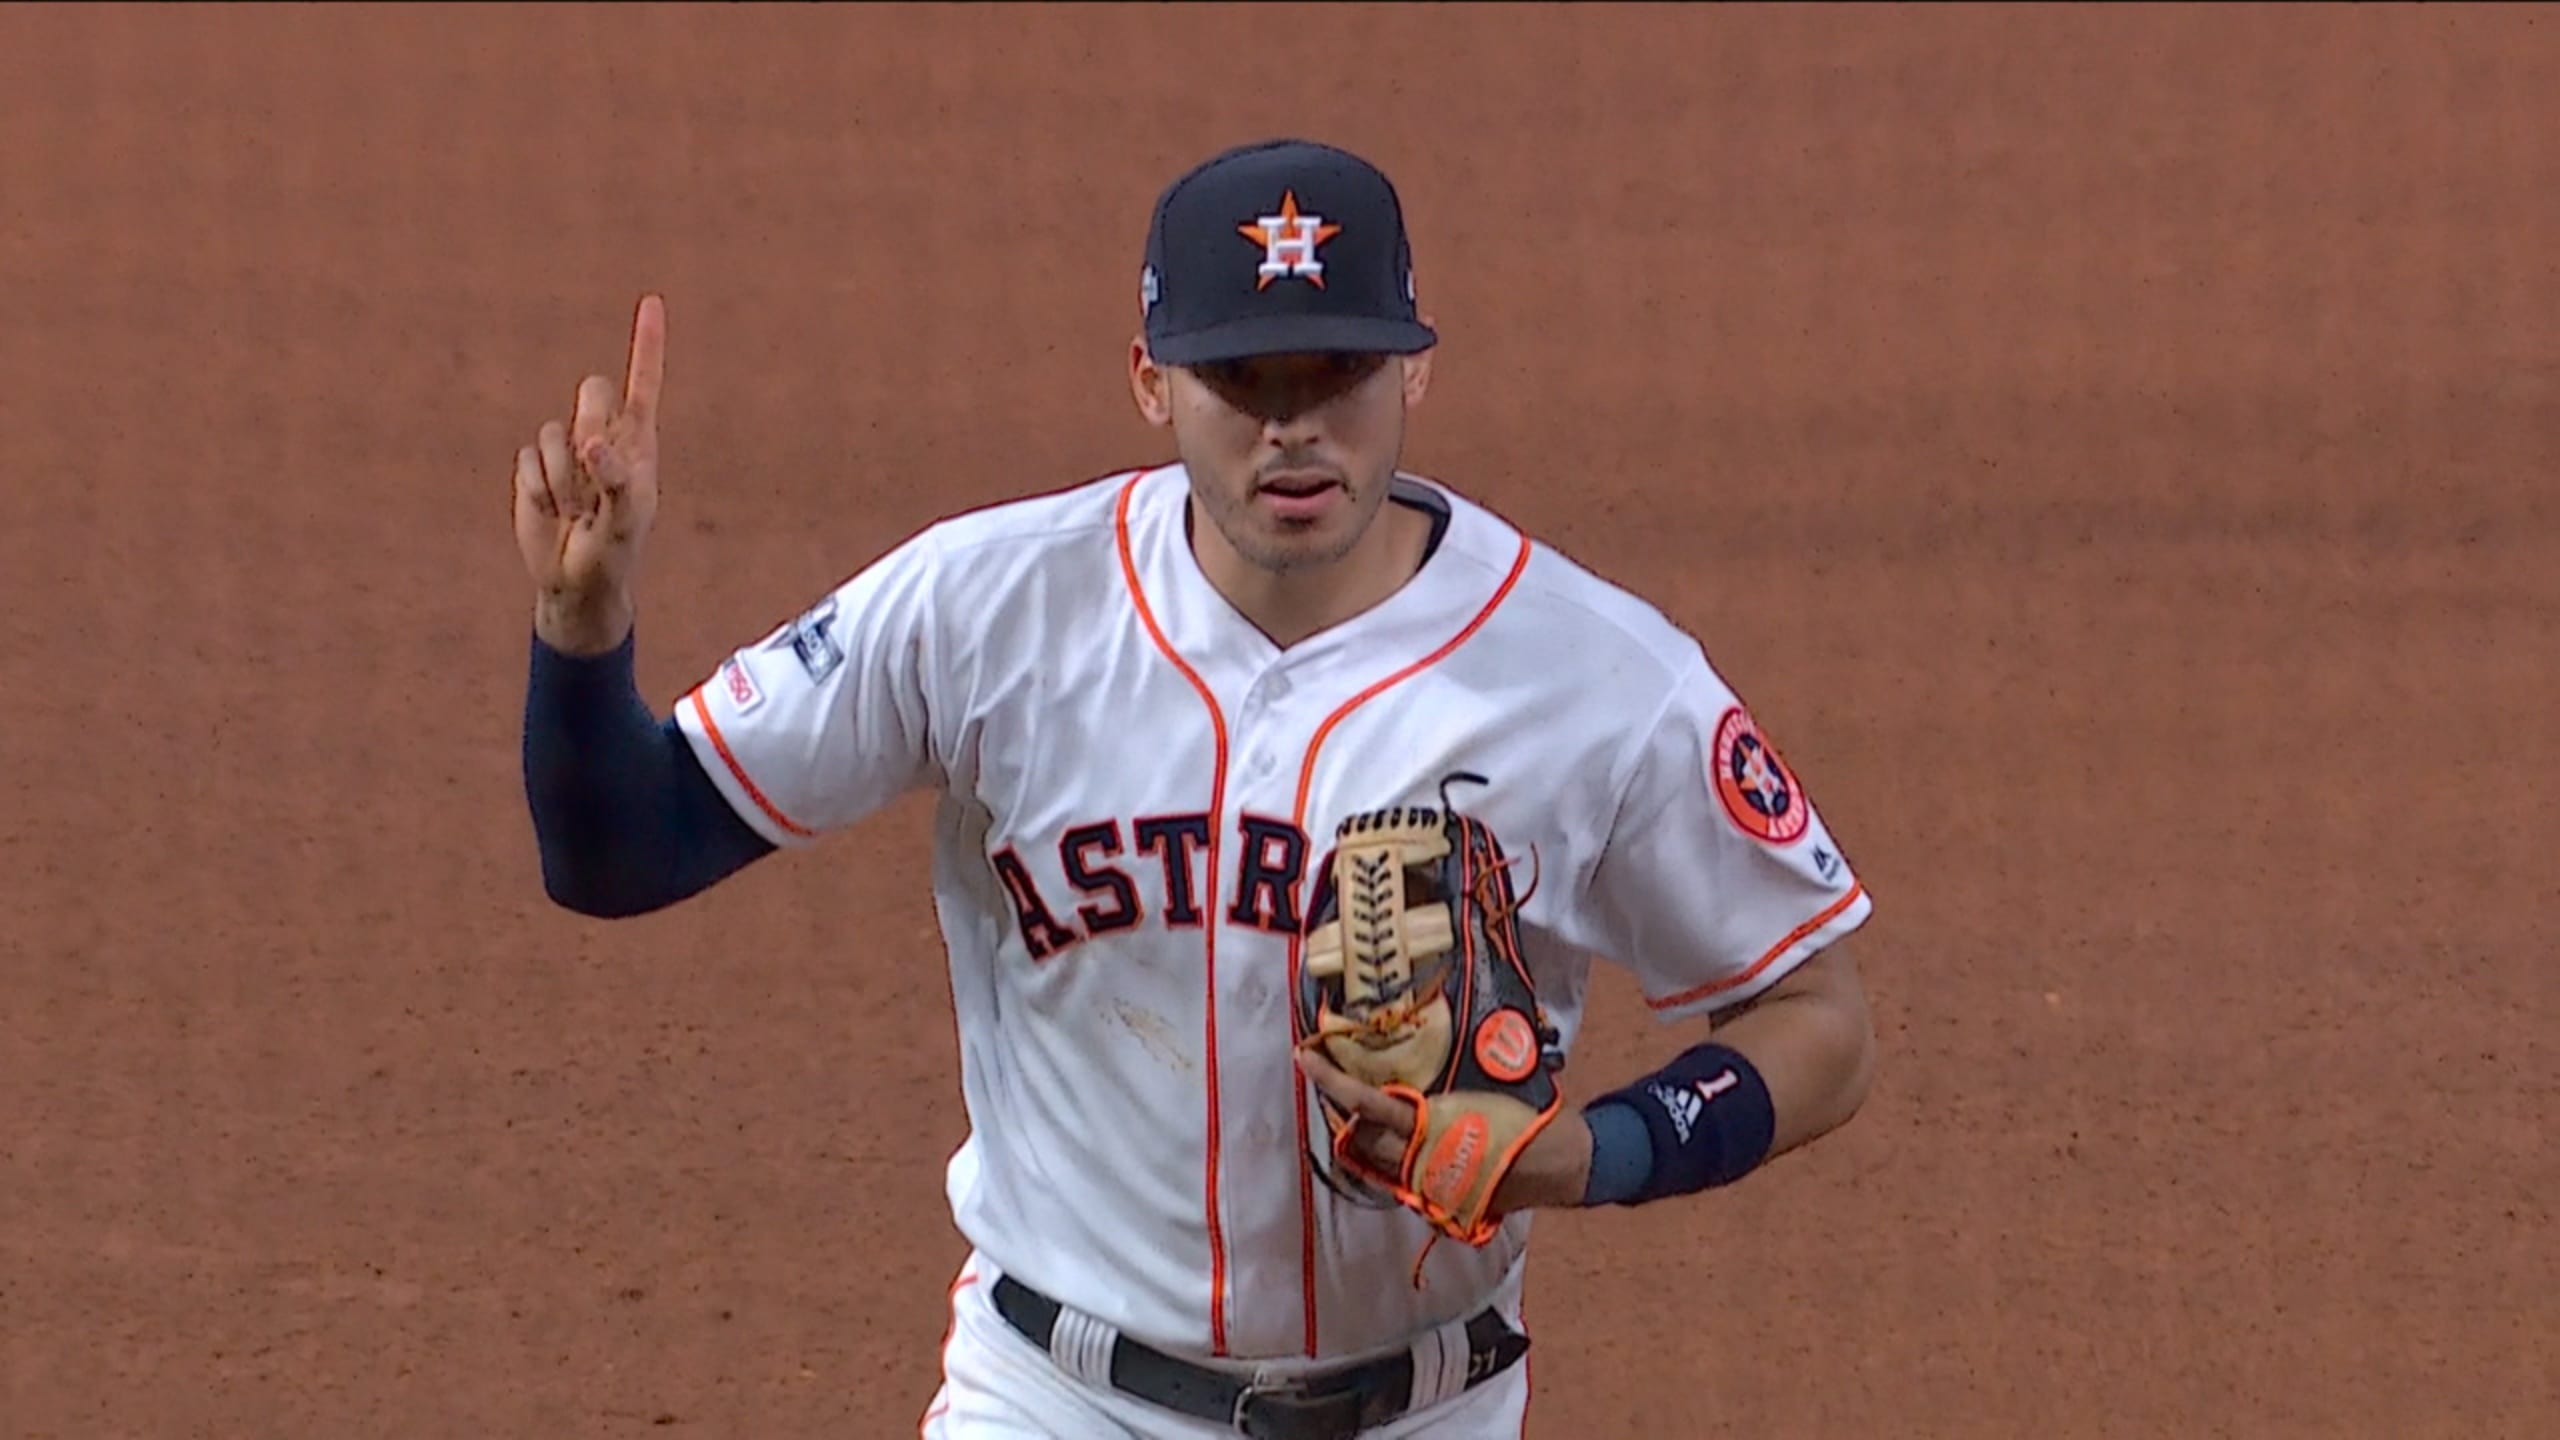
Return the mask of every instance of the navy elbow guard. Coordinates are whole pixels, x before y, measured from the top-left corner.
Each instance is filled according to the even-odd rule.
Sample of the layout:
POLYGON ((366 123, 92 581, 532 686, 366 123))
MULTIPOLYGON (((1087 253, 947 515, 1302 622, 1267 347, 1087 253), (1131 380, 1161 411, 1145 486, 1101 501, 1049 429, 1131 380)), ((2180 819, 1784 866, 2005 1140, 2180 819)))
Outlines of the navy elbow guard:
POLYGON ((1754 1170, 1767 1158, 1775 1133, 1774 1110, 1766 1083, 1748 1059, 1726 1045, 1710 1042, 1692 1048, 1652 1075, 1594 1100, 1591 1105, 1622 1104, 1640 1115, 1651 1141, 1652 1163, 1642 1186, 1612 1203, 1635 1205, 1730 1184, 1754 1170))

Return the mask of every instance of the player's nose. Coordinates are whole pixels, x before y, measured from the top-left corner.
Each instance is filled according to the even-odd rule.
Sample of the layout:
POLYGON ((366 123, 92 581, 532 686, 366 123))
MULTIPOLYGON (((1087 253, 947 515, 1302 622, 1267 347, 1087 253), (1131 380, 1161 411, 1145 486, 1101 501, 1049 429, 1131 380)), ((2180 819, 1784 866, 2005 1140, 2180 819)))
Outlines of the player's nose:
POLYGON ((1323 436, 1308 414, 1278 419, 1265 419, 1262 428, 1262 438, 1267 449, 1285 456, 1305 453, 1315 448, 1323 436))
POLYGON ((1299 450, 1319 445, 1325 438, 1324 416, 1326 412, 1319 397, 1296 394, 1275 399, 1258 414, 1264 440, 1284 451, 1299 450))

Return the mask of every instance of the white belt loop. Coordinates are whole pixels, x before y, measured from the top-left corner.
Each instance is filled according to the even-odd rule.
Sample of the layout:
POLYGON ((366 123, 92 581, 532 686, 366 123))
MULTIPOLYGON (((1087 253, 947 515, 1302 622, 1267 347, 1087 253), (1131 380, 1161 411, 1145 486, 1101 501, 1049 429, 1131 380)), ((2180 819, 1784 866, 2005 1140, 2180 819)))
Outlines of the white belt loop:
POLYGON ((1412 1349, 1413 1367, 1411 1409, 1419 1411, 1459 1394, 1465 1386, 1469 1364, 1469 1343, 1464 1319, 1449 1322, 1417 1337, 1412 1349))
POLYGON ((1089 1384, 1107 1387, 1110 1383, 1110 1361, 1117 1335, 1110 1326, 1096 1318, 1074 1309, 1062 1306, 1050 1336, 1049 1349, 1053 1359, 1068 1373, 1089 1384))
POLYGON ((1472 1368, 1471 1342, 1466 1319, 1462 1317, 1451 1321, 1440 1328, 1442 1366, 1440 1399, 1448 1399, 1459 1395, 1466 1389, 1472 1368))

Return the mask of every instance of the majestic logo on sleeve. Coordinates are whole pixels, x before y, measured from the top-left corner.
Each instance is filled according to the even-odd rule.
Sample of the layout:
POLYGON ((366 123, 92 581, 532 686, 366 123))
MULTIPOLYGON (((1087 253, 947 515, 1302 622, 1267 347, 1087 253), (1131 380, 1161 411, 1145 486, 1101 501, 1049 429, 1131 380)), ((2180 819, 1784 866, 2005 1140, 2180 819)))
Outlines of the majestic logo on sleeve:
POLYGON ((1789 844, 1805 834, 1810 823, 1810 810, 1797 779, 1743 708, 1736 706, 1725 711, 1714 736, 1711 760, 1715 787, 1729 816, 1739 828, 1761 841, 1775 845, 1789 844))
POLYGON ((1267 288, 1277 278, 1302 278, 1322 289, 1324 265, 1319 253, 1320 245, 1340 232, 1342 226, 1326 224, 1321 216, 1301 214, 1293 190, 1285 192, 1278 214, 1261 216, 1256 223, 1239 226, 1239 234, 1264 248, 1264 257, 1257 271, 1257 291, 1267 288))

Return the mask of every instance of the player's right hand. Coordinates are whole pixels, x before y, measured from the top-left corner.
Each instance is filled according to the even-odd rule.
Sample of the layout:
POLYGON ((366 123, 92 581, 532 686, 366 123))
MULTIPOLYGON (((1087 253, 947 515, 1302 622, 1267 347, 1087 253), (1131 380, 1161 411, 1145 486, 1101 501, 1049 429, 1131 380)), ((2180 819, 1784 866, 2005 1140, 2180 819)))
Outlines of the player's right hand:
POLYGON ((663 300, 652 294, 639 301, 620 397, 607 377, 591 373, 579 383, 569 421, 549 420, 516 456, 513 489, 514 528, 530 576, 536 587, 535 630, 548 644, 573 654, 600 654, 619 645, 632 624, 632 588, 641 546, 655 514, 658 495, 657 410, 664 369, 665 322, 663 300))

